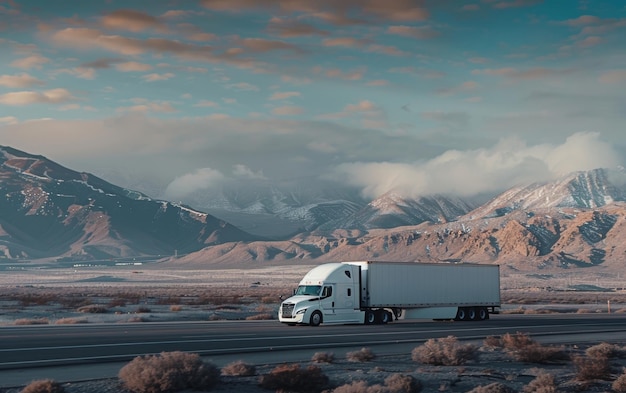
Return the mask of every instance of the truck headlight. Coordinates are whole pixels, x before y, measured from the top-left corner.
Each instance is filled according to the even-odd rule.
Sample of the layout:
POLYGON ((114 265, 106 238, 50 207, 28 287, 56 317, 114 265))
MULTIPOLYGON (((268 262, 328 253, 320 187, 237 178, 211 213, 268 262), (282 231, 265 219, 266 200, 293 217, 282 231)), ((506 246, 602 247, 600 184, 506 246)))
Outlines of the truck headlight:
POLYGON ((300 314, 304 314, 305 313, 307 309, 305 308, 306 309, 301 309, 296 312, 296 315, 300 314))

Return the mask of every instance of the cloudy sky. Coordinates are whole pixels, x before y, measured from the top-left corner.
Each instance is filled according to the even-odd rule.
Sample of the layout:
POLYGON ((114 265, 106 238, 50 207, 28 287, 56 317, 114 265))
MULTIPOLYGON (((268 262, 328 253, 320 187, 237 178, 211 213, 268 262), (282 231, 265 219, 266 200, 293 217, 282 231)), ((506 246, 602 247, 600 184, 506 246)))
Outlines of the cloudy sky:
POLYGON ((76 170, 90 172, 127 187, 157 184, 163 196, 182 200, 191 191, 215 187, 230 179, 325 179, 359 189, 364 196, 372 198, 392 190, 409 195, 452 192, 465 195, 497 191, 524 181, 546 179, 572 171, 624 165, 626 153, 626 3, 614 0, 384 0, 106 0, 96 1, 2 0, 0 8, 0 143, 51 159, 76 170))

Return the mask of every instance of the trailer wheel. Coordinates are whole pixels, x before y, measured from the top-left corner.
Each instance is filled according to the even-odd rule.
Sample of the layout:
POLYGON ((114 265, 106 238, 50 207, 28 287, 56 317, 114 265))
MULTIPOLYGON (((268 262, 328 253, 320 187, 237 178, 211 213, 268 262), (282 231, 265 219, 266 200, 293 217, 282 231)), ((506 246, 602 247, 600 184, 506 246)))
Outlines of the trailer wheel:
POLYGON ((480 307, 478 311, 478 317, 480 321, 489 319, 489 315, 488 310, 484 307, 480 307))
POLYGON ((460 307, 457 309, 457 313, 455 318, 453 320, 460 321, 466 320, 467 316, 467 312, 466 308, 462 307, 460 307))
POLYGON ((468 309, 467 318, 468 320, 473 321, 477 320, 477 316, 478 317, 476 308, 472 307, 468 309))
POLYGON ((311 315, 309 324, 312 326, 319 326, 322 322, 323 319, 322 316, 321 312, 317 311, 316 311, 311 315))
POLYGON ((369 310, 366 310, 365 315, 365 324, 374 324, 376 321, 377 320, 376 315, 373 311, 369 310))
POLYGON ((382 324, 386 324, 392 321, 392 314, 389 312, 385 310, 379 310, 380 314, 379 319, 382 324))

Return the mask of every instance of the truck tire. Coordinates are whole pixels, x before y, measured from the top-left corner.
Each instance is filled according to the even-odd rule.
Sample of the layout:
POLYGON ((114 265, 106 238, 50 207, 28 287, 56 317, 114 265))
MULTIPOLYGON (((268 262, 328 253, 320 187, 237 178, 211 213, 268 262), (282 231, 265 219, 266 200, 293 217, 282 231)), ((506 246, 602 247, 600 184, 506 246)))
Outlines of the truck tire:
POLYGON ((489 315, 488 311, 486 307, 480 307, 478 311, 478 319, 482 321, 482 320, 486 320, 489 319, 489 315))
POLYGON ((323 322, 323 318, 321 312, 317 311, 316 311, 311 315, 309 325, 312 326, 318 326, 323 322))
POLYGON ((379 318, 381 324, 386 324, 392 321, 392 317, 393 318, 391 313, 385 310, 380 310, 379 313, 380 313, 379 318))
POLYGON ((473 321, 477 320, 478 316, 478 314, 476 308, 472 307, 471 307, 467 309, 467 320, 473 321))
POLYGON ((366 310, 365 315, 365 319, 364 323, 370 325, 376 323, 377 320, 376 315, 373 311, 369 310, 366 310))
POLYGON ((467 309, 463 307, 459 307, 457 310, 457 313, 455 318, 453 319, 457 321, 462 321, 467 319, 467 309))

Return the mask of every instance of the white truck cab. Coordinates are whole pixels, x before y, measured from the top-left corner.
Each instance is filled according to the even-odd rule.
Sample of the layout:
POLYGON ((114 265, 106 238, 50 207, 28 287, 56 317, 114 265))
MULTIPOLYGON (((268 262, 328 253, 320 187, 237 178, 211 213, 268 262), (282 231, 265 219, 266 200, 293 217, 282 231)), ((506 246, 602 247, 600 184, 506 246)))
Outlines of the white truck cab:
POLYGON ((315 267, 303 277, 293 295, 282 302, 279 312, 279 321, 288 324, 308 324, 317 327, 320 323, 331 324, 363 323, 365 312, 360 310, 359 297, 360 270, 359 266, 341 263, 330 263, 315 267))

